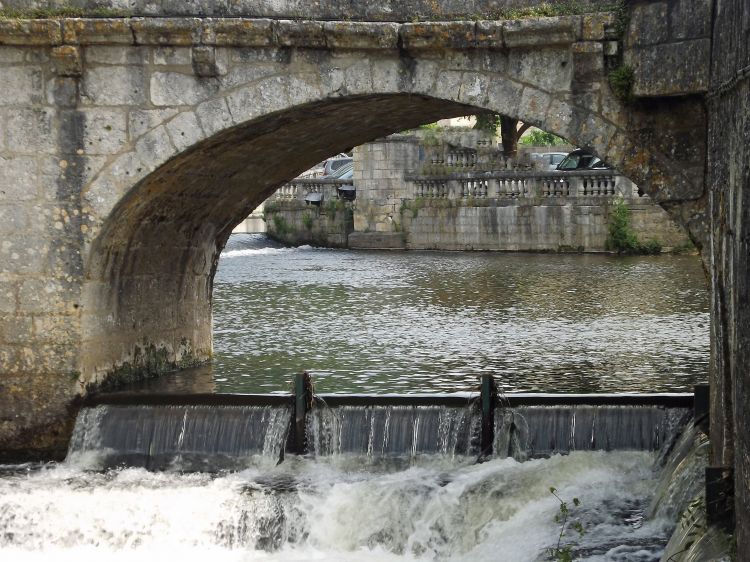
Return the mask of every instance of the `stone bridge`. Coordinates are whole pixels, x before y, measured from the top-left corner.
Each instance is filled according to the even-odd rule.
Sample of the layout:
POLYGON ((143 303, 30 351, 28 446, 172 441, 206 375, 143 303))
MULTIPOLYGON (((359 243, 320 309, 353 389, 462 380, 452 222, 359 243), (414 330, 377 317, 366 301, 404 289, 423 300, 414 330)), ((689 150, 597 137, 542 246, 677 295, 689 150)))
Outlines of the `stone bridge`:
MULTIPOLYGON (((0 20, 0 292, 0 457, 58 456, 65 448, 77 399, 92 389, 208 360, 211 355, 211 289, 218 256, 233 227, 280 185, 323 158, 375 138, 442 118, 489 110, 524 120, 595 151, 637 183, 690 231, 712 273, 714 297, 714 462, 736 467, 743 479, 749 466, 747 434, 733 431, 749 424, 740 419, 747 367, 747 280, 747 255, 742 186, 748 187, 747 71, 750 10, 744 0, 672 0, 620 3, 617 11, 587 13, 530 19, 497 19, 539 2, 531 0, 429 0, 309 3, 305 1, 111 1, 114 11, 103 13, 101 0, 69 2, 100 17, 0 20), (615 95, 607 77, 613 69, 621 79, 615 95)), ((39 15, 55 15, 56 1, 38 1, 39 15)), ((7 11, 30 3, 8 0, 0 4, 7 11)))

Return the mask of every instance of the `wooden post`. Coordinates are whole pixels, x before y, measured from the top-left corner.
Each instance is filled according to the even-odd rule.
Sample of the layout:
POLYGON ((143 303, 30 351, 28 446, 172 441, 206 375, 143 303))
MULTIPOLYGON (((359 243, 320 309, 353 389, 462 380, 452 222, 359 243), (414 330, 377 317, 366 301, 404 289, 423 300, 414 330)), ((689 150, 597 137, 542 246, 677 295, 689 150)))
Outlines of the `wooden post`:
POLYGON ((734 476, 732 467, 720 466, 708 466, 705 472, 706 488, 705 492, 706 502, 706 518, 708 526, 715 526, 729 533, 733 532, 735 527, 734 502, 734 476))
POLYGON ((306 372, 295 375, 294 428, 294 437, 293 444, 294 452, 298 454, 304 454, 306 451, 306 415, 311 406, 313 397, 311 379, 310 375, 306 372))
POLYGON ((710 392, 709 385, 705 384, 694 385, 694 422, 699 428, 707 434, 709 430, 710 416, 710 392))
POLYGON ((494 432, 494 414, 497 402, 497 388, 494 379, 492 375, 481 375, 481 411, 482 415, 480 447, 480 460, 491 457, 493 452, 494 432))

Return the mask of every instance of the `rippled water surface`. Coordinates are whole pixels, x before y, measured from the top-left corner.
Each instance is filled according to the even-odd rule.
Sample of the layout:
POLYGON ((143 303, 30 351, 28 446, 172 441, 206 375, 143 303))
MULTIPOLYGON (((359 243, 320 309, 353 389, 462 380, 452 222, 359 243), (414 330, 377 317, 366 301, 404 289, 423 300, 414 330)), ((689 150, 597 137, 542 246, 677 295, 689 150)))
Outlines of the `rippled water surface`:
POLYGON ((282 248, 260 235, 234 235, 222 255, 214 286, 214 333, 215 357, 211 370, 194 373, 191 384, 224 392, 270 392, 287 390, 291 374, 305 369, 314 374, 318 392, 421 392, 467 390, 475 385, 478 374, 495 373, 505 391, 594 392, 629 391, 689 391, 693 384, 707 380, 709 348, 708 301, 705 280, 699 259, 694 256, 620 257, 597 255, 577 255, 440 252, 371 252, 302 248, 282 248))

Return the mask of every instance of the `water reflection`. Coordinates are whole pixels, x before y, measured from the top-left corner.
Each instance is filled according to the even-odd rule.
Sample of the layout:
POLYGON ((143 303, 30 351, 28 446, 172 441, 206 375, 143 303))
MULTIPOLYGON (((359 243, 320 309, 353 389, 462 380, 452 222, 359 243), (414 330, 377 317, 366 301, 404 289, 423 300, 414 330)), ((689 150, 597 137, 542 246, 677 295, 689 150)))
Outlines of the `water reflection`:
POLYGON ((684 391, 707 379, 709 346, 707 290, 699 258, 688 256, 618 258, 598 255, 555 255, 415 252, 395 253, 281 248, 256 235, 234 235, 221 259, 214 287, 214 362, 211 372, 219 392, 258 392, 285 391, 291 374, 304 369, 315 374, 318 390, 325 392, 410 392, 466 390, 476 385, 476 374, 495 373, 505 391, 594 392, 629 391, 684 391))

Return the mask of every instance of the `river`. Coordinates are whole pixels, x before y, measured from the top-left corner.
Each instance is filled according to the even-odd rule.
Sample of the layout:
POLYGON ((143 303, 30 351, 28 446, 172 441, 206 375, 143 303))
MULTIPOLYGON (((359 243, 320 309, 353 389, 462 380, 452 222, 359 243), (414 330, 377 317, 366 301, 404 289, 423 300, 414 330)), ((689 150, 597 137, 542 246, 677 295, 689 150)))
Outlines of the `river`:
MULTIPOLYGON (((179 446, 207 439, 196 427, 219 428, 244 422, 231 407, 214 420, 211 408, 161 409, 158 417, 141 407, 132 411, 93 409, 79 419, 71 456, 63 463, 0 466, 0 559, 17 562, 102 560, 333 561, 447 560, 529 562, 548 560, 550 547, 570 545, 576 560, 616 562, 658 562, 676 519, 674 500, 648 516, 662 477, 658 450, 578 451, 531 459, 493 457, 482 464, 468 454, 372 453, 372 442, 364 454, 332 452, 278 458, 287 437, 278 428, 288 427, 289 411, 256 411, 256 415, 272 413, 266 435, 252 436, 262 449, 238 470, 185 471, 179 461, 158 472, 126 465, 105 469, 100 460, 109 451, 95 438, 103 415, 114 412, 129 425, 134 441, 150 419, 170 419, 179 446), (559 501, 550 488, 572 509, 565 536, 560 540, 559 501), (582 537, 571 529, 572 523, 581 523, 582 537)), ((220 261, 214 288, 214 360, 212 366, 170 376, 140 387, 141 391, 287 392, 291 375, 305 369, 313 374, 317 391, 331 393, 441 393, 474 390, 478 374, 493 373, 503 391, 582 392, 641 392, 686 391, 708 378, 708 298, 700 262, 692 256, 631 257, 471 253, 367 252, 281 247, 258 235, 233 236, 220 261)), ((416 443, 419 423, 401 434, 416 443)), ((353 430, 341 416, 338 431, 353 430)), ((700 462, 689 469, 700 475, 700 462)))
POLYGON ((314 375, 317 390, 324 392, 448 392, 472 389, 479 374, 492 373, 504 391, 577 392, 634 392, 691 391, 694 384, 707 381, 709 350, 708 292, 700 260, 695 256, 616 257, 603 255, 582 255, 440 252, 362 252, 309 248, 283 248, 260 235, 234 235, 222 255, 214 286, 214 359, 211 373, 217 389, 226 392, 286 392, 291 374, 305 369, 314 375))

